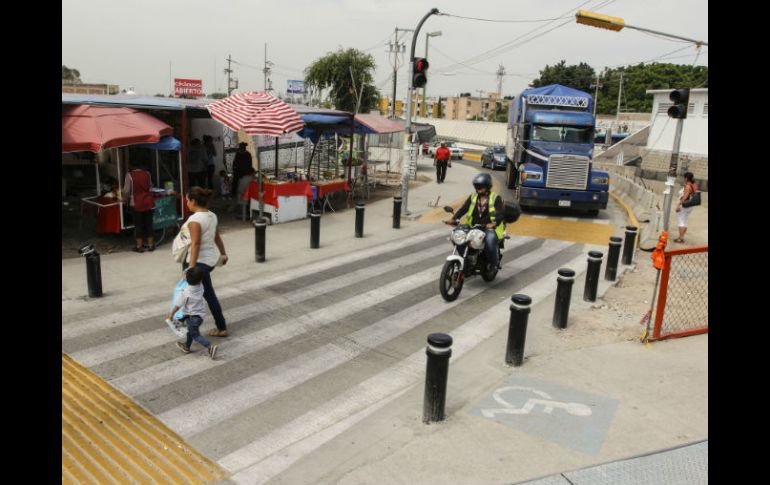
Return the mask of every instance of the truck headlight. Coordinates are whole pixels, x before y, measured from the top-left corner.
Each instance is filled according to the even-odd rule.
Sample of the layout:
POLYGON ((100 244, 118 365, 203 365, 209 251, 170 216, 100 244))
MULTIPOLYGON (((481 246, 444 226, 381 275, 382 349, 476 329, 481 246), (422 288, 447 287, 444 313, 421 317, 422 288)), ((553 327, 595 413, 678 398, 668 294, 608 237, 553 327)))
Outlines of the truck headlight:
POLYGON ((600 176, 596 177, 592 177, 592 184, 597 185, 605 185, 609 184, 609 177, 605 176, 600 176))
POLYGON ((542 173, 536 172, 524 172, 523 175, 523 180, 534 180, 538 181, 542 179, 542 173))

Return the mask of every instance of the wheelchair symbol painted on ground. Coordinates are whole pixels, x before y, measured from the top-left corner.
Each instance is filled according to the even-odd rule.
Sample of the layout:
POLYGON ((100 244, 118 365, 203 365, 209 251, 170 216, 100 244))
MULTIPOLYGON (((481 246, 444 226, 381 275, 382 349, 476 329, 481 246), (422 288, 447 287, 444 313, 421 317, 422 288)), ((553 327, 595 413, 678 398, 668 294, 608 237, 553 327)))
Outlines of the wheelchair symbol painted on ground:
POLYGON ((562 409, 567 413, 574 416, 583 417, 587 417, 593 414, 591 408, 585 404, 574 402, 563 402, 554 400, 548 393, 530 387, 516 386, 507 386, 495 390, 492 396, 495 401, 503 406, 502 408, 484 409, 480 411, 486 418, 493 418, 497 414, 502 414, 523 415, 530 414, 537 409, 537 406, 542 406, 543 412, 550 415, 556 409, 562 409), (527 391, 541 398, 530 398, 520 407, 515 406, 502 397, 503 394, 512 391, 527 391))

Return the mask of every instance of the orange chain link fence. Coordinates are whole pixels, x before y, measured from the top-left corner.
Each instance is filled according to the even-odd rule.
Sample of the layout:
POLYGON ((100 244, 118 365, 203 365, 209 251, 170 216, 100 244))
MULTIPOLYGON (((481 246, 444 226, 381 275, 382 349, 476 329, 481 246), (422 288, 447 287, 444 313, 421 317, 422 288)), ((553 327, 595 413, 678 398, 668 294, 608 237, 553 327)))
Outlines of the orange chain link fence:
POLYGON ((649 340, 653 341, 699 334, 708 333, 708 246, 702 246, 665 252, 665 260, 662 272, 653 331, 649 340))

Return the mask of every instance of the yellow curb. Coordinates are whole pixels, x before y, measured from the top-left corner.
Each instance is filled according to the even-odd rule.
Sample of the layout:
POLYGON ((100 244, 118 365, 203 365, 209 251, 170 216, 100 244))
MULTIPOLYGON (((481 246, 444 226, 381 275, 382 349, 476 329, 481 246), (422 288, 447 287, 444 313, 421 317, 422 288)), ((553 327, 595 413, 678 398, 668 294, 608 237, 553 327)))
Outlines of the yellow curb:
POLYGON ((481 155, 479 154, 464 154, 464 158, 467 159, 476 161, 480 161, 481 159, 481 155))
POLYGON ((635 245, 638 248, 640 242, 641 230, 640 225, 631 208, 623 201, 621 197, 610 191, 609 195, 613 197, 614 200, 626 210, 628 217, 628 225, 632 225, 638 229, 637 234, 637 239, 635 245))
POLYGON ((213 484, 226 478, 227 472, 194 449, 180 437, 137 403, 62 352, 62 483, 168 483, 213 484))

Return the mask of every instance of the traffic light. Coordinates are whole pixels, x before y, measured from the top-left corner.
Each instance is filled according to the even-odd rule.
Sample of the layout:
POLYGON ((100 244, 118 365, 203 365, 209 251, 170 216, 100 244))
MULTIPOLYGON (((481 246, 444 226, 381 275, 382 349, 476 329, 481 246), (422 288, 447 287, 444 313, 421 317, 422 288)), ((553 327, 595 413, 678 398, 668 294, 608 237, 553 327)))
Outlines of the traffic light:
POLYGON ((668 110, 668 116, 677 119, 685 119, 687 116, 687 112, 689 101, 689 97, 690 91, 688 87, 684 89, 676 89, 671 92, 669 98, 674 104, 668 110))
POLYGON ((427 82, 427 72, 429 65, 427 59, 423 58, 415 58, 413 62, 413 67, 412 88, 419 88, 424 87, 427 82))

